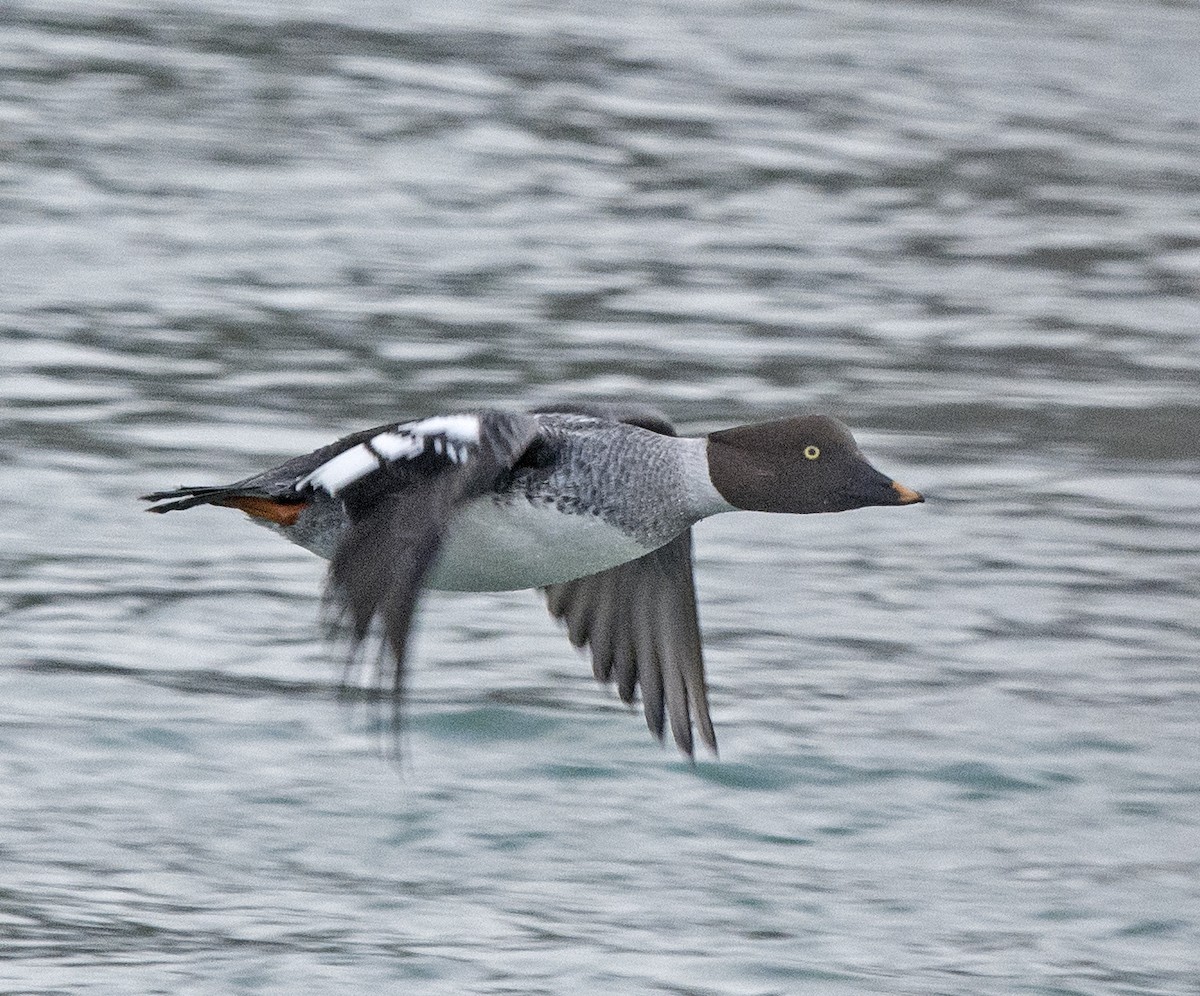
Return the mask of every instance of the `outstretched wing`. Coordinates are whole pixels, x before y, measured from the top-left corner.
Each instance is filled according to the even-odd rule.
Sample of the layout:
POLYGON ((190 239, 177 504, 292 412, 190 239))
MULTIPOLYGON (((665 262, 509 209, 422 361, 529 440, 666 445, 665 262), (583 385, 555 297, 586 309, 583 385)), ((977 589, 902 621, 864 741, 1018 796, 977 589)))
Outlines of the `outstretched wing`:
POLYGON ((632 704, 636 686, 640 686, 647 726, 661 740, 664 734, 664 718, 669 717, 672 735, 679 749, 691 757, 693 750, 692 719, 703 742, 715 752, 717 745, 709 711, 691 561, 691 533, 690 529, 666 545, 641 558, 591 576, 545 588, 549 612, 566 623, 571 642, 578 647, 590 644, 594 675, 602 682, 615 681, 622 701, 632 704))
POLYGON ((394 690, 399 693, 403 686, 405 655, 417 600, 425 578, 434 563, 450 521, 459 506, 491 491, 500 477, 511 469, 537 436, 537 423, 531 416, 492 412, 438 417, 389 427, 337 453, 295 482, 298 493, 320 488, 343 503, 351 522, 338 541, 329 568, 326 598, 335 620, 347 624, 355 650, 367 639, 373 620, 379 619, 394 665, 394 690))
MULTIPOLYGON (((544 588, 550 613, 566 624, 569 638, 576 647, 590 646, 594 675, 603 682, 615 681, 620 699, 631 704, 639 685, 647 726, 661 740, 667 718, 677 747, 690 757, 693 753, 693 721, 702 741, 715 753, 717 744, 710 716, 695 595, 690 528, 664 546, 640 558, 596 574, 544 588)), ((628 423, 665 435, 676 435, 674 427, 662 414, 648 407, 576 404, 544 407, 541 411, 573 413, 628 423)))

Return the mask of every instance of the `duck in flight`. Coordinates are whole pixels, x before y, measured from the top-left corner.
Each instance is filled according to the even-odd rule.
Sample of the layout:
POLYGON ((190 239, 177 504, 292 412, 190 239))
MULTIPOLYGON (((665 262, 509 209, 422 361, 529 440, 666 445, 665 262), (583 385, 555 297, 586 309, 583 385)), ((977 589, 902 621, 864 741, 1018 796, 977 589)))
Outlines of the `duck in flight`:
POLYGON ((436 416, 367 429, 228 486, 183 487, 144 496, 156 514, 207 505, 236 508, 330 562, 326 598, 347 625, 355 650, 378 624, 391 657, 394 696, 403 693, 407 649, 420 590, 494 591, 540 587, 575 647, 590 646, 594 674, 602 682, 615 682, 622 701, 632 703, 639 688, 647 725, 661 741, 667 719, 677 748, 691 758, 694 732, 715 753, 717 744, 709 711, 692 567, 692 524, 717 513, 740 510, 803 514, 923 502, 922 495, 882 474, 867 461, 846 426, 827 416, 805 415, 717 431, 701 437, 680 437, 664 416, 649 408, 573 404, 517 413, 487 410, 436 416))

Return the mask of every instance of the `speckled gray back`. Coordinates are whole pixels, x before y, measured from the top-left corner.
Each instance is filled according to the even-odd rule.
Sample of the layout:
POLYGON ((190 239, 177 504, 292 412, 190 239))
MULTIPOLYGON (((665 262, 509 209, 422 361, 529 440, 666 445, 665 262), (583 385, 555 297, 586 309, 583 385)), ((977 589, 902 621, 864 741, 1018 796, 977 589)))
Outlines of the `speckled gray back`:
POLYGON ((532 502, 552 503, 561 513, 595 515, 616 526, 649 548, 662 545, 691 525, 699 518, 689 506, 680 439, 630 425, 571 414, 545 413, 536 416, 541 427, 540 457, 535 466, 519 468, 502 494, 507 501, 519 495, 532 502))

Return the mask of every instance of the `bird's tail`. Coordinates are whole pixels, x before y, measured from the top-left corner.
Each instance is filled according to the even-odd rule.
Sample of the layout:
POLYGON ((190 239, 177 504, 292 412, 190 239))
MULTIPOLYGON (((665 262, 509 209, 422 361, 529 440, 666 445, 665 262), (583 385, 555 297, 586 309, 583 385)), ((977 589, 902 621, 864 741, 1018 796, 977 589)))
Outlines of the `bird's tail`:
POLYGON ((145 511, 160 513, 187 509, 202 505, 209 505, 237 508, 254 517, 285 526, 293 525, 305 506, 304 500, 282 500, 260 489, 234 485, 220 486, 182 487, 141 496, 142 500, 155 503, 145 511))
POLYGON ((141 500, 156 503, 146 511, 158 513, 186 509, 205 504, 228 504, 228 499, 250 495, 240 488, 228 486, 200 486, 198 487, 180 487, 175 489, 157 492, 141 496, 141 500))

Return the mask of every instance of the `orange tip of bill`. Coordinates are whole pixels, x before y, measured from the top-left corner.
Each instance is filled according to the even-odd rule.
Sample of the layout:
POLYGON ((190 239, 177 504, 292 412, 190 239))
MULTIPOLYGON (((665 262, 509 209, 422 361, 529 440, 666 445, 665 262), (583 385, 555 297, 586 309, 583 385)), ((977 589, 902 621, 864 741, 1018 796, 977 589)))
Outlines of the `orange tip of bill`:
POLYGON ((924 496, 920 493, 894 480, 891 485, 892 489, 899 495, 899 500, 898 504, 904 505, 916 503, 921 503, 925 501, 924 496))

